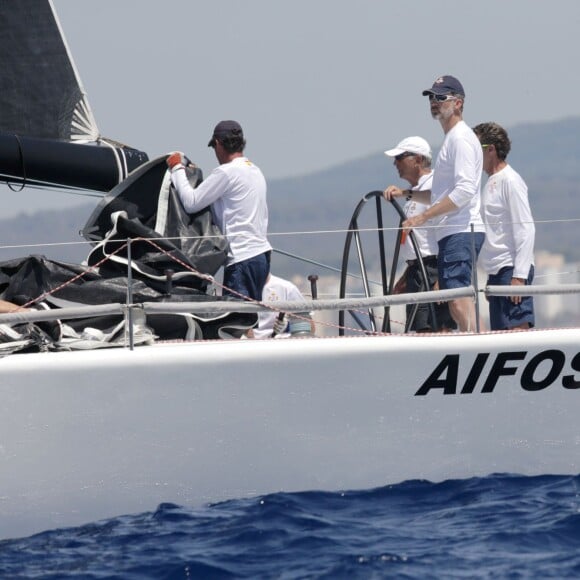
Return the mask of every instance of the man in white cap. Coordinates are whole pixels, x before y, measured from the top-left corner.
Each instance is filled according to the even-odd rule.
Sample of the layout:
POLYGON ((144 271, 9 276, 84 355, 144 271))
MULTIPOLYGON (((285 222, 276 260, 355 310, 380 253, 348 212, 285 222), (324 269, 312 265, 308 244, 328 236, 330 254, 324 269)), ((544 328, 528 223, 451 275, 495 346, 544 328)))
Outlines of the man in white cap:
MULTIPOLYGON (((424 286, 418 259, 410 240, 404 235, 401 242, 401 254, 408 267, 395 286, 394 293, 426 291, 438 287, 437 244, 433 230, 429 228, 414 228, 413 233, 424 265, 428 280, 428 288, 424 286)), ((394 159, 394 163, 401 178, 409 182, 412 191, 431 191, 433 172, 431 168, 432 154, 430 146, 426 140, 415 135, 402 140, 395 148, 385 151, 385 155, 394 159)), ((436 330, 447 331, 457 327, 450 315, 447 303, 438 304, 418 304, 410 329, 419 332, 428 332, 436 330), (436 321, 432 319, 431 311, 435 313, 436 321)), ((403 209, 406 217, 410 218, 426 211, 429 206, 416 200, 407 199, 403 209)), ((384 192, 385 199, 389 199, 389 194, 396 190, 401 190, 397 186, 389 185, 384 192)), ((413 314, 414 305, 407 305, 407 322, 413 314)))
POLYGON ((229 242, 228 256, 223 279, 224 293, 240 297, 244 296, 256 300, 262 300, 262 292, 270 270, 271 247, 267 238, 268 212, 266 201, 266 181, 260 169, 244 155, 245 141, 241 126, 234 120, 225 120, 216 124, 208 146, 214 148, 216 157, 220 164, 195 190, 188 181, 184 168, 184 157, 180 152, 172 153, 167 160, 172 182, 187 212, 193 213, 211 205, 213 218, 229 242))
MULTIPOLYGON (((441 123, 445 137, 435 163, 431 192, 410 192, 411 198, 431 205, 427 210, 406 220, 402 225, 409 229, 417 228, 430 220, 436 227, 435 233, 438 244, 438 273, 440 289, 462 288, 471 285, 476 272, 476 260, 485 239, 485 229, 480 214, 480 193, 483 160, 481 146, 474 132, 463 120, 463 111, 465 92, 459 80, 448 74, 435 79, 432 87, 423 91, 423 95, 429 97, 431 116, 441 123)), ((449 301, 450 313, 461 331, 474 331, 476 327, 475 307, 472 298, 468 297, 449 301)), ((400 189, 385 192, 386 197, 405 195, 400 189)))

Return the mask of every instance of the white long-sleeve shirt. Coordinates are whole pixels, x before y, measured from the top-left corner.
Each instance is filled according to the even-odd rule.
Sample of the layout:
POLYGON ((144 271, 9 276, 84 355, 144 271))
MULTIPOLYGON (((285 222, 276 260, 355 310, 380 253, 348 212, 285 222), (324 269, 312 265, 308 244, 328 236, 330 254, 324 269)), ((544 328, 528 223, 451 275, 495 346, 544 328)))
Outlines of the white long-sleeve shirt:
POLYGON ((476 232, 481 232, 485 230, 480 213, 480 196, 483 159, 481 144, 475 134, 464 121, 459 121, 446 135, 435 164, 431 198, 432 205, 437 204, 447 196, 459 209, 432 219, 433 224, 439 226, 435 230, 436 239, 440 240, 454 233, 470 232, 472 223, 476 232))
POLYGON ((227 266, 245 260, 271 250, 271 246, 267 239, 268 213, 266 198, 267 187, 265 178, 260 169, 245 157, 238 157, 229 162, 219 166, 196 188, 191 187, 184 170, 174 170, 171 177, 185 210, 189 213, 194 213, 210 205, 215 222, 229 241, 230 248, 228 253, 227 266))
MULTIPOLYGON (((412 229, 421 255, 425 257, 438 254, 438 247, 433 228, 427 227, 420 227, 412 229)), ((428 208, 430 204, 424 204, 414 200, 408 200, 405 204, 403 210, 407 218, 424 213, 428 208)), ((410 238, 407 236, 404 243, 401 246, 401 254, 403 259, 408 260, 412 260, 417 258, 410 238)), ((419 180, 417 185, 412 188, 413 191, 421 191, 432 189, 433 170, 429 174, 422 176, 419 180)), ((432 224, 430 220, 424 225, 428 226, 432 224)))
POLYGON ((504 267, 514 267, 513 277, 526 279, 534 262, 533 254, 535 238, 535 228, 529 204, 527 186, 519 174, 507 164, 504 168, 489 177, 482 192, 482 215, 486 230, 486 238, 480 254, 480 262, 488 274, 496 274, 504 267))

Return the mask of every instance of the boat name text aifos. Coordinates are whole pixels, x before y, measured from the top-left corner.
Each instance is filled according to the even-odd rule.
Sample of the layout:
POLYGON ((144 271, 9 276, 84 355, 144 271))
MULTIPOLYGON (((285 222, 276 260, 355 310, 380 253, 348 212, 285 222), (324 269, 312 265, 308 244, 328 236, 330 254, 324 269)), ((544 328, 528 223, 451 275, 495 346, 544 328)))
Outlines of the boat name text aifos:
MULTIPOLYGON (((488 365, 491 353, 478 353, 462 385, 458 380, 462 359, 467 355, 453 354, 446 354, 441 361, 416 392, 414 396, 422 396, 433 393, 440 393, 447 395, 481 393, 493 393, 501 378, 518 375, 520 387, 526 391, 540 391, 552 385, 558 385, 566 389, 580 389, 580 351, 568 360, 563 350, 551 349, 540 352, 527 361, 528 351, 499 352, 488 365), (489 369, 484 373, 485 368, 489 369)), ((499 387, 508 386, 507 382, 499 387)), ((515 382, 511 379, 509 385, 515 382)))

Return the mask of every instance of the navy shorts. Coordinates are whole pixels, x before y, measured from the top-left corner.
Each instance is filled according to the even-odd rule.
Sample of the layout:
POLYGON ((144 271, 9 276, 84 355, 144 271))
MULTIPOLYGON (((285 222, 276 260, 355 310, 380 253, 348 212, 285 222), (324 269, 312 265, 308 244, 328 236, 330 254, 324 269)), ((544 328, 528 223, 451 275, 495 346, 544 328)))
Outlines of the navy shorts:
POLYGON ((472 237, 475 248, 475 257, 478 257, 486 235, 482 232, 475 232, 474 234, 468 233, 463 233, 453 234, 444 238, 438 242, 439 249, 438 260, 438 267, 439 285, 441 290, 448 289, 469 287, 472 283, 473 262, 472 243, 472 237))
MULTIPOLYGON (((522 296, 522 301, 518 304, 514 304, 508 296, 490 296, 489 301, 490 323, 491 330, 506 330, 528 323, 531 328, 535 325, 535 320, 533 304, 533 298, 530 296, 522 296)), ((513 275, 513 267, 504 267, 497 274, 488 276, 487 285, 501 285, 510 286, 513 275)), ((534 267, 532 264, 528 277, 526 281, 526 285, 531 285, 534 277, 534 267)))
POLYGON ((269 251, 243 261, 232 264, 226 267, 224 271, 223 284, 225 288, 223 294, 240 298, 235 292, 243 295, 258 301, 262 301, 262 292, 270 271, 270 260, 271 252, 269 251), (229 289, 233 290, 234 292, 227 291, 229 289))
MULTIPOLYGON (((433 307, 433 313, 435 314, 437 330, 448 329, 455 329, 457 325, 451 316, 447 302, 429 304, 425 303, 416 305, 410 304, 406 306, 407 319, 408 321, 415 310, 415 315, 410 329, 419 332, 429 332, 434 330, 431 307, 433 307)), ((417 262, 414 263, 408 267, 406 274, 406 292, 418 292, 426 290, 420 268, 417 262)), ((428 290, 432 290, 438 279, 437 257, 423 259, 429 286, 428 290)))

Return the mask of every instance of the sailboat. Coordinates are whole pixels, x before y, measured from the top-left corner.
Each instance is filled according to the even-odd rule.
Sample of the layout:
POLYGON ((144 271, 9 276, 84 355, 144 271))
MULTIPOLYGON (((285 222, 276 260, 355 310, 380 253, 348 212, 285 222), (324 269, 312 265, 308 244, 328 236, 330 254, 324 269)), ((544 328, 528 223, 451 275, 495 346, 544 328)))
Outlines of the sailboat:
MULTIPOLYGON (((163 502, 191 505, 282 491, 364 489, 416 478, 436 481, 502 472, 525 474, 571 474, 580 471, 580 442, 575 401, 580 389, 580 328, 440 334, 394 333, 375 316, 398 304, 479 295, 477 288, 390 296, 386 270, 382 272, 383 287, 378 296, 369 290, 356 221, 360 210, 379 199, 378 191, 366 195, 352 217, 344 256, 356 245, 366 290, 364 297, 349 298, 345 284, 335 299, 270 304, 221 299, 208 293, 212 278, 223 262, 224 242, 206 214, 183 216, 169 186, 163 158, 148 160, 143 153, 101 140, 50 0, 22 0, 2 13, 2 22, 36 42, 52 37, 52 48, 40 51, 68 69, 63 85, 70 86, 64 109, 60 102, 46 120, 33 120, 41 108, 22 104, 36 91, 20 87, 16 104, 0 89, 0 171, 10 183, 87 188, 107 192, 82 231, 95 244, 85 265, 61 264, 33 257, 0 266, 1 298, 47 307, 0 315, 0 326, 9 335, 0 362, 0 537, 14 537, 114 516, 151 510, 163 502), (330 309, 351 313, 359 326, 334 336, 263 340, 240 339, 264 308, 298 314, 330 309), (60 326, 56 341, 42 324, 56 320, 60 326), (194 244, 186 241, 194 227, 194 244), (56 118, 59 126, 43 128, 56 118), (30 15, 39 16, 36 29, 30 15)), ((23 53, 2 45, 3 65, 27 60, 23 53)), ((529 292, 579 292, 571 286, 532 288, 529 292)), ((345 256, 344 282, 351 265, 345 256)))

